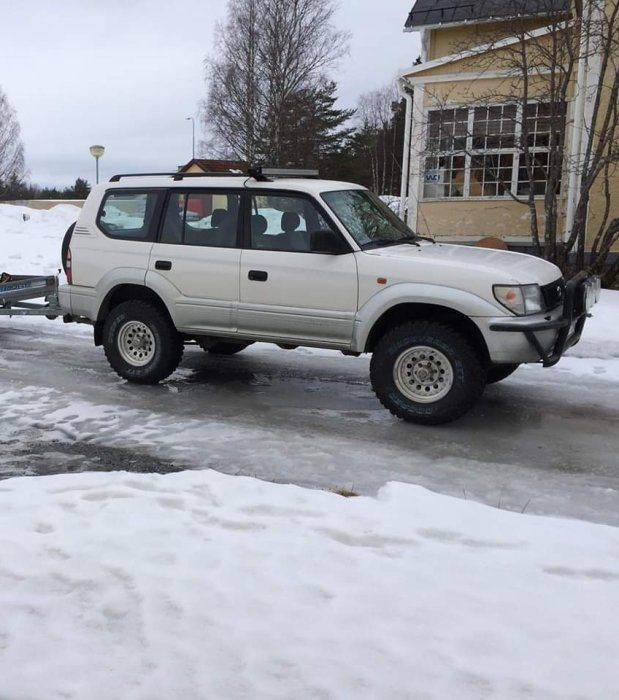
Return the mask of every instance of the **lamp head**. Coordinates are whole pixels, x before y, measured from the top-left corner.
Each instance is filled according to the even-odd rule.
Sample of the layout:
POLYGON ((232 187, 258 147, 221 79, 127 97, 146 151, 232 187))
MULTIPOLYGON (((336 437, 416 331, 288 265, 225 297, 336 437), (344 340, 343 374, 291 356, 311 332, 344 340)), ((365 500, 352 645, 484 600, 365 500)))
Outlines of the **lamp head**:
POLYGON ((89 150, 90 150, 91 155, 96 158, 103 156, 105 151, 105 147, 101 145, 92 145, 89 150))

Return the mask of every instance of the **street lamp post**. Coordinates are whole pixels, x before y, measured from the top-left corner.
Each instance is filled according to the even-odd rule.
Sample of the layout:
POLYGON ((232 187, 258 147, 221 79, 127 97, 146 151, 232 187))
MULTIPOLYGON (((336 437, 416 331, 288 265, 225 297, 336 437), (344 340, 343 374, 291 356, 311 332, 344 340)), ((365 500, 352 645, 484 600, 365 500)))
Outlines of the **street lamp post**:
POLYGON ((187 117, 186 120, 191 120, 192 124, 192 160, 195 159, 195 121, 194 117, 187 117))
POLYGON ((105 151, 104 146, 100 145, 93 145, 89 148, 91 155, 95 158, 96 162, 96 184, 100 183, 99 182, 99 158, 103 156, 105 151))

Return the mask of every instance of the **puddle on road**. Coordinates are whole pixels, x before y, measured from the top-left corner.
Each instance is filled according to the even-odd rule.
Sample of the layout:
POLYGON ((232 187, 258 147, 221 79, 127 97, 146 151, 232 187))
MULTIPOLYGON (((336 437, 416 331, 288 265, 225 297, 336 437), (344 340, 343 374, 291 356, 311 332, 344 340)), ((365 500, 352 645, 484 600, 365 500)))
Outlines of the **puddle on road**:
POLYGON ((93 471, 125 471, 139 473, 155 473, 164 474, 182 471, 185 467, 168 460, 163 460, 133 449, 112 447, 83 442, 65 443, 57 441, 45 442, 18 443, 9 441, 0 443, 0 479, 22 476, 36 476, 93 471))

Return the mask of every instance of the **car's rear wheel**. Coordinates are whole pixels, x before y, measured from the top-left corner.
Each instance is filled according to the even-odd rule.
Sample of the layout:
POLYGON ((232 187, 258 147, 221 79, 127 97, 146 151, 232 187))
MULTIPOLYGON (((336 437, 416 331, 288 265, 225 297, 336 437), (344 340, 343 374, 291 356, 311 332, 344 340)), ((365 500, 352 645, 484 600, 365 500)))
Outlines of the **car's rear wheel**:
POLYGON ((370 372, 372 386, 380 401, 391 413, 407 421, 430 425, 451 422, 466 413, 480 397, 485 386, 486 374, 485 367, 471 343, 460 333, 440 323, 420 321, 403 324, 386 333, 376 345, 371 361, 370 372))
POLYGON ((136 300, 121 303, 111 311, 105 322, 103 332, 103 344, 106 356, 110 364, 117 374, 131 382, 143 384, 155 384, 168 376, 177 368, 183 353, 183 341, 166 316, 150 303, 136 300))

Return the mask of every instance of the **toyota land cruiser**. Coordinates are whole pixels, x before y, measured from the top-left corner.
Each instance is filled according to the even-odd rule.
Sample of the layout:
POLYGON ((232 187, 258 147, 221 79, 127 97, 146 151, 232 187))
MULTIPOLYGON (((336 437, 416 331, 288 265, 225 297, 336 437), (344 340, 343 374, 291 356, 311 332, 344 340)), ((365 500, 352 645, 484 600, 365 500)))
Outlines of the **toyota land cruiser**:
POLYGON ((257 340, 286 347, 307 346, 337 349, 346 354, 371 353, 370 380, 379 400, 397 417, 424 424, 446 423, 462 415, 480 398, 486 384, 504 379, 522 363, 554 364, 581 336, 586 317, 599 295, 599 279, 582 274, 565 283, 557 266, 538 258, 517 253, 438 243, 414 234, 378 197, 359 185, 302 177, 273 177, 257 168, 243 175, 119 175, 93 189, 63 244, 63 261, 68 283, 60 287, 59 296, 66 320, 92 323, 95 345, 102 345, 112 369, 131 383, 157 383, 178 367, 185 343, 196 342, 208 352, 234 354, 257 340))

